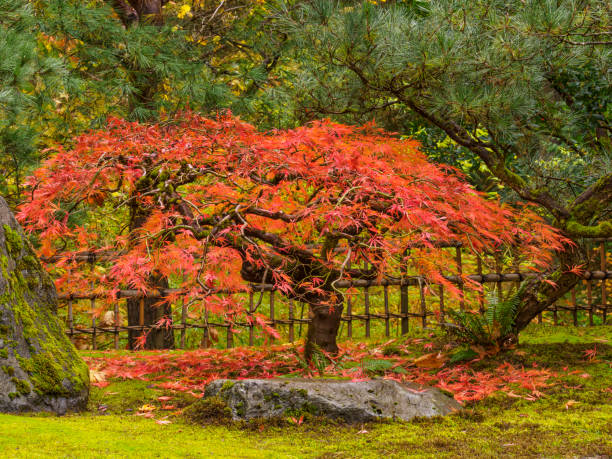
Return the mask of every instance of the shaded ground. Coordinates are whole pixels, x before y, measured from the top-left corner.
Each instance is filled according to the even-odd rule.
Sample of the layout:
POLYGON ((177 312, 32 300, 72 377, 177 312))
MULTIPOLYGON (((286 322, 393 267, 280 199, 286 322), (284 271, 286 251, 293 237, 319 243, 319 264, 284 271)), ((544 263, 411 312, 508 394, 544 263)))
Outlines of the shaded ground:
MULTIPOLYGON (((518 349, 476 362, 437 369, 416 368, 409 363, 421 354, 443 349, 444 341, 424 335, 388 344, 369 343, 366 350, 354 348, 342 363, 324 370, 341 377, 343 372, 356 376, 382 374, 410 378, 415 374, 435 380, 441 372, 469 380, 461 388, 499 377, 500 368, 512 367, 519 380, 501 378, 502 389, 477 401, 464 401, 466 408, 462 413, 445 417, 406 423, 394 422, 374 423, 363 426, 343 426, 306 420, 301 426, 286 420, 282 427, 264 423, 236 426, 195 426, 185 423, 180 410, 194 401, 199 393, 194 388, 209 376, 198 379, 195 372, 179 383, 186 388, 180 391, 157 387, 169 381, 156 381, 154 373, 144 375, 135 370, 133 377, 145 377, 152 380, 132 379, 103 381, 94 387, 87 414, 60 417, 24 417, 1 415, 0 456, 5 457, 92 457, 96 456, 131 457, 379 457, 489 457, 493 456, 532 457, 536 456, 557 457, 612 455, 612 327, 570 328, 539 327, 529 329, 518 349), (523 387, 530 379, 543 384, 535 388, 523 387), (386 360, 403 363, 393 368, 379 361, 386 360)), ((292 373, 300 362, 277 353, 262 361, 279 373, 292 373)), ((116 354, 89 353, 92 365, 100 365, 100 357, 118 359, 116 354)), ((169 371, 176 362, 175 356, 189 354, 184 352, 166 353, 170 362, 162 370, 169 371)), ((174 378, 186 369, 174 366, 174 378)), ((230 371, 240 371, 238 366, 230 371)))

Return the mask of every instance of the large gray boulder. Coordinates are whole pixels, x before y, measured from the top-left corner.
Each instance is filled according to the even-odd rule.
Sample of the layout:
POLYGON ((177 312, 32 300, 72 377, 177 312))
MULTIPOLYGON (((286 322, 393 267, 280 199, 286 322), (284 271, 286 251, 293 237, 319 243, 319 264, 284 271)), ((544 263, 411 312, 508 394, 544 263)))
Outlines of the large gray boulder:
POLYGON ((354 382, 345 380, 317 379, 248 379, 244 380, 217 380, 210 383, 205 390, 205 397, 217 396, 223 399, 231 410, 234 419, 268 418, 295 415, 306 412, 335 419, 341 419, 350 423, 364 422, 382 418, 393 418, 409 420, 415 417, 430 417, 449 414, 462 408, 459 403, 437 389, 410 384, 401 384, 395 381, 380 379, 354 382))
POLYGON ((53 283, 40 264, 11 213, 4 199, 0 197, 0 412, 51 411, 61 414, 85 408, 89 391, 89 378, 88 369, 63 331, 57 316, 57 295, 53 283))

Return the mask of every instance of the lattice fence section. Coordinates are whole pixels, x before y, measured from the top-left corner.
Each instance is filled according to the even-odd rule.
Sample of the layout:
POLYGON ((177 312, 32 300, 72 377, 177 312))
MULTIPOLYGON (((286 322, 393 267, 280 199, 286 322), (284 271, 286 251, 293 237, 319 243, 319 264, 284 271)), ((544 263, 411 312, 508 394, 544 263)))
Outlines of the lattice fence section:
MULTIPOLYGON (((355 339, 377 336, 397 336, 407 333, 411 327, 433 327, 446 320, 446 313, 449 309, 466 308, 465 302, 450 298, 442 285, 427 285, 422 278, 408 276, 396 281, 338 281, 337 287, 351 291, 344 305, 340 337, 355 339)), ((117 300, 106 314, 93 314, 102 295, 80 292, 61 295, 62 312, 66 320, 68 334, 80 348, 120 348, 125 346, 128 330, 146 331, 154 327, 145 325, 144 296, 137 290, 122 290, 117 293, 117 300), (124 302, 126 298, 140 298, 139 325, 127 326, 124 302), (83 308, 82 302, 88 302, 88 308, 83 308)), ((590 262, 582 275, 583 280, 566 296, 548 308, 545 314, 539 316, 537 322, 550 322, 554 324, 606 324, 612 305, 609 301, 612 287, 612 239, 595 239, 590 241, 589 256, 590 262)), ((254 345, 270 339, 261 336, 254 322, 248 320, 248 315, 230 323, 222 317, 205 312, 199 317, 191 317, 185 299, 173 305, 173 324, 176 348, 213 346, 230 348, 236 345, 254 345)), ((309 322, 307 305, 284 298, 273 285, 252 285, 249 292, 239 293, 248 311, 252 313, 255 304, 261 303, 258 311, 268 316, 267 324, 281 332, 283 341, 292 342, 304 336, 306 326, 309 322), (264 295, 263 301, 259 302, 259 295, 264 295)), ((499 256, 491 256, 486 260, 472 255, 468 263, 462 247, 449 247, 449 257, 456 273, 445 277, 461 287, 461 274, 470 268, 477 271, 467 277, 485 285, 489 293, 503 298, 517 288, 521 281, 538 274, 519 270, 518 266, 503 266, 499 256), (496 272, 483 272, 493 266, 496 272), (515 272, 501 272, 515 267, 515 272)), ((475 303, 484 311, 486 300, 485 292, 470 292, 475 303)), ((164 289, 152 297, 180 293, 177 289, 164 289)))

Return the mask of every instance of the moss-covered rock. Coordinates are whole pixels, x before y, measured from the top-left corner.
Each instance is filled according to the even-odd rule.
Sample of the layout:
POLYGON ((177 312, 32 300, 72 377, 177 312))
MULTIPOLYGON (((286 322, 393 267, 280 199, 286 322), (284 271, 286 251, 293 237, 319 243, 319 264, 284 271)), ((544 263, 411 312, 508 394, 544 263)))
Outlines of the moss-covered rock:
MULTIPOLYGON (((460 404, 437 389, 424 387, 409 383, 400 384, 392 380, 351 381, 332 379, 321 379, 280 378, 272 379, 218 380, 213 381, 206 387, 205 396, 211 406, 219 407, 218 398, 230 409, 233 420, 247 420, 257 418, 279 418, 292 417, 299 418, 303 415, 322 417, 353 423, 361 423, 382 418, 392 418, 409 420, 415 417, 430 417, 444 415, 457 411, 461 408, 460 404)), ((200 413, 209 413, 208 404, 203 403, 190 409, 200 413)))
POLYGON ((63 331, 57 316, 57 295, 52 282, 38 261, 4 200, 0 196, 0 369, 0 412, 49 411, 60 413, 85 408, 89 391, 89 377, 87 367, 63 331))

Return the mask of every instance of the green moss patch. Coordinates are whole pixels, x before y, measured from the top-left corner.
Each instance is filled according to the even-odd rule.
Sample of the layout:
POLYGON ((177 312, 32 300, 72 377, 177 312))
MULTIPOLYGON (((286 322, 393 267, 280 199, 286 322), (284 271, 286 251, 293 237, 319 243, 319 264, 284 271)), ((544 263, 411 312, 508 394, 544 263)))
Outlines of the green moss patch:
MULTIPOLYGON (((289 413, 282 419, 223 425, 200 422, 193 424, 180 414, 181 408, 193 403, 194 408, 184 408, 184 414, 204 403, 185 393, 155 388, 153 381, 131 380, 114 380, 105 388, 93 388, 88 413, 62 417, 23 417, 0 415, 0 422, 8 435, 0 435, 0 451, 11 457, 69 456, 88 457, 110 456, 117 457, 268 457, 273 458, 296 457, 372 458, 385 457, 453 458, 496 457, 562 457, 603 456, 612 454, 612 327, 575 328, 571 327, 530 327, 522 337, 519 348, 479 362, 476 366, 483 371, 507 361, 518 367, 546 367, 558 374, 542 392, 542 396, 532 401, 498 392, 478 402, 467 404, 465 409, 451 416, 415 420, 411 422, 381 422, 355 426, 348 426, 311 420, 306 413, 289 413), (154 406, 152 420, 134 414, 145 404, 154 406), (590 361, 584 351, 596 348, 596 356, 590 361), (176 410, 163 410, 164 403, 175 405, 176 410), (305 414, 302 424, 295 423, 290 418, 298 418, 305 414), (154 421, 168 419, 172 424, 160 425, 154 421), (159 396, 173 397, 168 402, 159 402, 159 396)), ((424 353, 423 344, 406 347, 400 344, 401 352, 424 353)), ((208 404, 208 413, 217 412, 208 404)))
POLYGON ((227 405, 225 401, 219 397, 210 397, 197 401, 185 409, 183 413, 188 422, 201 425, 212 424, 226 425, 232 422, 232 414, 231 410, 227 405))
POLYGON ((22 250, 24 247, 24 243, 20 234, 9 226, 4 223, 3 228, 5 236, 5 243, 7 251, 10 255, 16 257, 20 255, 22 250))
MULTIPOLYGON (((21 368, 29 375, 30 383, 20 380, 16 393, 23 394, 33 391, 40 395, 67 396, 79 394, 89 387, 89 379, 88 368, 64 333, 61 325, 55 313, 54 290, 50 279, 35 257, 30 246, 23 240, 20 232, 7 225, 3 225, 5 240, 6 252, 15 262, 15 269, 8 271, 8 264, 1 248, 0 255, 4 260, 2 264, 2 275, 7 283, 6 288, 0 294, 0 314, 4 309, 6 317, 13 319, 15 324, 10 327, 5 323, 0 330, 5 345, 12 344, 14 357, 21 368)), ((4 348, 0 350, 0 359, 9 359, 8 349, 4 348)))

